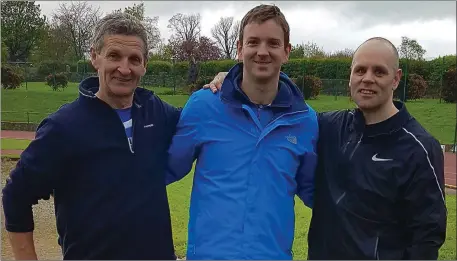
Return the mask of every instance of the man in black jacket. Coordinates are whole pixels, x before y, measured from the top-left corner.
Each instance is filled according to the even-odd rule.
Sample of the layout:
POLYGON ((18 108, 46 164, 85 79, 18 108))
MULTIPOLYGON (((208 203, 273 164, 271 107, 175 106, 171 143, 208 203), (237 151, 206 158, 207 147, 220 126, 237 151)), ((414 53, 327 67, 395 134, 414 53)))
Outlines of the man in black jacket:
POLYGON ((437 259, 439 249, 445 241, 447 214, 444 192, 444 156, 439 142, 428 133, 408 112, 404 104, 393 100, 393 92, 398 86, 402 73, 396 48, 385 38, 372 38, 363 43, 356 51, 353 57, 349 86, 352 98, 357 105, 356 109, 321 113, 319 121, 320 137, 318 148, 319 160, 315 183, 315 198, 312 218, 308 237, 309 245, 309 259, 437 259))
MULTIPOLYGON (((365 41, 355 52, 351 67, 350 86, 351 96, 357 105, 356 109, 320 113, 319 120, 318 165, 315 176, 315 189, 313 213, 308 238, 309 246, 308 259, 437 259, 439 249, 445 241, 447 216, 444 191, 444 157, 439 142, 428 133, 408 112, 404 104, 393 100, 393 94, 400 81, 402 74, 399 64, 398 51, 392 43, 384 38, 376 37, 365 41)), ((221 71, 211 83, 204 86, 215 91, 220 89, 226 74, 221 71)))

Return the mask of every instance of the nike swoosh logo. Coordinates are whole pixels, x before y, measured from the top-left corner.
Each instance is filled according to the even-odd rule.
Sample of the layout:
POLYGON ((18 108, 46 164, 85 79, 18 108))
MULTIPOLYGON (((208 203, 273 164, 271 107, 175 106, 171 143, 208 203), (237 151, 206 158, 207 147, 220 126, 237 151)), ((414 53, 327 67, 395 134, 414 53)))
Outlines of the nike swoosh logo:
POLYGON ((373 154, 372 160, 375 161, 391 161, 394 159, 388 159, 378 158, 377 156, 377 152, 374 156, 373 154))
POLYGON ((148 124, 150 125, 145 125, 144 128, 154 127, 153 126, 155 125, 153 124, 148 124))

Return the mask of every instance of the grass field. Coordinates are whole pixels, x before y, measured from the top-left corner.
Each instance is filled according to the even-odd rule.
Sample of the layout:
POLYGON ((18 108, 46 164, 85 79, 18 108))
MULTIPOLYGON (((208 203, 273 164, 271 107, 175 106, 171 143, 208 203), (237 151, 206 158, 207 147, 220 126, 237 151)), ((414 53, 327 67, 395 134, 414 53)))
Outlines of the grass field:
MULTIPOLYGON (((27 84, 27 91, 24 87, 14 90, 2 90, 1 96, 2 121, 26 122, 28 121, 38 123, 45 117, 56 110, 65 103, 73 101, 78 96, 77 83, 69 83, 69 85, 64 91, 54 91, 48 86, 41 82, 31 82, 27 84)), ((456 104, 439 103, 439 100, 425 99, 424 100, 412 101, 407 102, 407 107, 413 116, 432 134, 443 144, 452 144, 455 139, 456 111, 456 104)), ((354 103, 350 101, 347 97, 337 97, 336 101, 334 96, 325 96, 321 95, 315 100, 307 101, 318 112, 349 108, 354 108, 354 103)), ((188 98, 188 95, 164 95, 172 93, 172 88, 152 88, 163 100, 173 105, 180 107, 184 106, 188 98)))
MULTIPOLYGON (((174 241, 178 257, 184 257, 186 252, 188 214, 193 174, 191 172, 187 177, 176 183, 168 186, 168 191, 171 211, 174 241)), ((57 243, 57 234, 55 226, 55 222, 53 204, 51 201, 41 201, 38 205, 34 207, 34 215, 36 228, 34 235, 36 245, 36 249, 39 259, 52 259, 61 258, 60 249, 57 243)), ((307 257, 307 233, 311 214, 310 210, 303 205, 297 197, 296 202, 296 220, 295 239, 293 249, 295 260, 305 260, 307 257)), ((447 195, 448 216, 447 237, 444 245, 440 251, 439 260, 456 260, 456 195, 447 195)), ((12 255, 4 228, 4 219, 2 215, 2 259, 11 259, 12 255)), ((14 165, 14 161, 2 160, 2 169, 3 173, 9 173, 11 169, 14 165)), ((5 182, 6 175, 2 175, 2 188, 5 182)))
POLYGON ((26 148, 29 144, 30 142, 29 140, 15 139, 2 138, 1 141, 1 149, 8 150, 22 150, 26 148))

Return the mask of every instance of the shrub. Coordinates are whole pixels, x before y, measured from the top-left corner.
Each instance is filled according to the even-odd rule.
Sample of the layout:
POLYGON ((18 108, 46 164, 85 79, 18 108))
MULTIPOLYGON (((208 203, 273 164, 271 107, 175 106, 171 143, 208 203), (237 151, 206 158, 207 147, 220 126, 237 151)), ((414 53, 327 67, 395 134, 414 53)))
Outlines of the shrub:
POLYGON ((54 74, 57 72, 66 71, 66 65, 60 61, 43 61, 39 64, 37 72, 39 76, 44 77, 45 77, 50 74, 54 74))
POLYGON ((66 73, 59 73, 55 74, 50 74, 45 78, 46 84, 47 85, 51 87, 54 91, 58 90, 60 88, 66 88, 68 84, 68 77, 64 74, 66 73))
POLYGON ((456 68, 451 68, 453 69, 450 69, 444 74, 443 81, 442 97, 445 102, 452 103, 456 103, 457 101, 457 85, 456 76, 457 78, 456 68))
POLYGON ((6 64, 2 64, 1 67, 1 84, 4 89, 14 89, 19 88, 24 79, 23 76, 19 71, 12 67, 6 64))
POLYGON ((407 84, 407 99, 411 99, 413 100, 420 99, 424 97, 428 86, 426 81, 423 78, 423 77, 417 74, 408 74, 406 86, 407 84))
POLYGON ((305 99, 315 99, 319 95, 320 91, 322 88, 322 81, 318 78, 319 77, 306 75, 307 76, 299 76, 296 78, 292 79, 300 90, 301 90, 305 99))

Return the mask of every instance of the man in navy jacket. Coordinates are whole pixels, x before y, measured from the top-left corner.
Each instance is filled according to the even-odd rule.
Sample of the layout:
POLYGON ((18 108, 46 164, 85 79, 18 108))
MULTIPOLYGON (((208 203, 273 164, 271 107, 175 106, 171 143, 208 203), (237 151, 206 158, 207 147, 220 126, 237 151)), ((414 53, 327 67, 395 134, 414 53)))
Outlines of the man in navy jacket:
POLYGON ((42 121, 37 130, 36 137, 24 152, 3 189, 3 204, 8 232, 15 258, 28 260, 37 259, 33 239, 34 224, 32 206, 42 199, 49 199, 53 193, 57 223, 57 229, 64 259, 175 259, 164 172, 166 167, 167 151, 181 111, 164 102, 150 91, 137 87, 146 70, 147 52, 147 36, 144 27, 132 17, 125 14, 111 14, 102 19, 96 27, 91 50, 91 61, 98 74, 81 82, 79 88, 79 98, 61 108, 42 121))
MULTIPOLYGON (((444 189, 444 157, 439 142, 424 129, 408 112, 404 104, 393 100, 393 93, 398 86, 402 75, 397 49, 386 39, 378 37, 367 40, 354 53, 351 69, 350 84, 351 97, 357 105, 356 109, 319 113, 318 165, 315 175, 313 213, 308 236, 309 248, 308 259, 398 259, 437 259, 439 250, 445 241, 447 218, 444 189)), ((212 83, 204 86, 215 91, 219 90, 226 73, 220 73, 212 83)))

